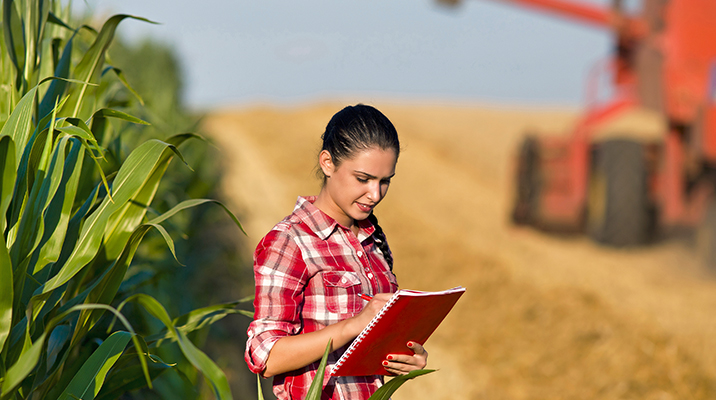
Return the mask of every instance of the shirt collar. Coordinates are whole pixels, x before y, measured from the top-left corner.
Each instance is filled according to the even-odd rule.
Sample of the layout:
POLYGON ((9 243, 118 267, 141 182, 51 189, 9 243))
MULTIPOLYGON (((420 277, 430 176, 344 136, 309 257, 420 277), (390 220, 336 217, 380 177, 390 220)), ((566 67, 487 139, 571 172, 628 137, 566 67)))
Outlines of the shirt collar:
MULTIPOLYGON (((320 239, 325 240, 339 227, 343 229, 350 229, 340 225, 331 217, 312 204, 316 201, 316 196, 299 196, 294 209, 294 214, 314 232, 320 239)), ((359 231, 357 237, 361 242, 369 237, 375 232, 375 228, 369 219, 358 221, 359 231)))

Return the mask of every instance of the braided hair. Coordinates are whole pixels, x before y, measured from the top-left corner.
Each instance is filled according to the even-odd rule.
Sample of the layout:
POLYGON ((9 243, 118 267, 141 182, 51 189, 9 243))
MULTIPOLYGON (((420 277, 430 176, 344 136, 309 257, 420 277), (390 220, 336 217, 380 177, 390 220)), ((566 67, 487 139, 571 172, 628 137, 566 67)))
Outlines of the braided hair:
MULTIPOLYGON (((347 106, 333 116, 327 125, 325 131, 321 137, 322 141, 321 151, 326 150, 331 156, 334 165, 338 166, 344 161, 353 157, 359 152, 375 147, 385 150, 393 150, 398 157, 400 150, 400 145, 396 129, 388 118, 373 106, 358 104, 354 106, 347 106)), ((386 237, 375 216, 372 212, 368 219, 376 228, 374 235, 378 247, 392 271, 393 265, 392 255, 388 247, 386 237)), ((319 167, 318 171, 322 176, 324 183, 326 178, 319 167)))
POLYGON ((390 271, 394 270, 393 269, 393 259, 392 254, 387 244, 387 240, 385 235, 382 229, 378 223, 377 219, 372 212, 367 219, 374 225, 375 229, 374 235, 376 244, 383 255, 389 267, 390 271))

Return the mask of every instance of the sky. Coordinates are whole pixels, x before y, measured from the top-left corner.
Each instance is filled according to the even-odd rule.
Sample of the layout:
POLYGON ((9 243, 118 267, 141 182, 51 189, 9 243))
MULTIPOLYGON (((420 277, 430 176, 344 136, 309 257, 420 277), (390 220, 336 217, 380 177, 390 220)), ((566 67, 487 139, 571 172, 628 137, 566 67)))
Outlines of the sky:
MULTIPOLYGON (((185 77, 185 101, 192 107, 232 106, 258 102, 284 104, 350 97, 427 101, 464 102, 528 105, 538 104, 580 106, 585 102, 585 85, 590 72, 609 56, 612 36, 607 30, 584 25, 496 0, 467 0, 457 7, 448 8, 430 0, 312 0, 290 1, 264 0, 75 0, 74 8, 88 8, 96 14, 126 13, 143 17, 160 23, 156 25, 127 19, 119 25, 118 34, 133 41, 149 36, 173 47, 179 55, 185 77)), ((609 0, 573 0, 608 6, 609 0)))

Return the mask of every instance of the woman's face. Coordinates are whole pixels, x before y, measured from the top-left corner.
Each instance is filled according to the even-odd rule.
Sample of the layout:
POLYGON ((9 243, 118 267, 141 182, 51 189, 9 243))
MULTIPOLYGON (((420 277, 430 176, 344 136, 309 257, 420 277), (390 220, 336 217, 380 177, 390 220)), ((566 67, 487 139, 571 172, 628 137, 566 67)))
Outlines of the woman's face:
POLYGON ((372 210, 385 196, 389 187, 391 179, 395 174, 397 155, 393 149, 385 150, 376 147, 372 147, 355 154, 352 158, 344 160, 340 165, 336 166, 328 152, 324 151, 319 155, 319 163, 326 177, 326 182, 316 202, 316 206, 343 226, 351 227, 356 220, 362 220, 368 217, 372 210))

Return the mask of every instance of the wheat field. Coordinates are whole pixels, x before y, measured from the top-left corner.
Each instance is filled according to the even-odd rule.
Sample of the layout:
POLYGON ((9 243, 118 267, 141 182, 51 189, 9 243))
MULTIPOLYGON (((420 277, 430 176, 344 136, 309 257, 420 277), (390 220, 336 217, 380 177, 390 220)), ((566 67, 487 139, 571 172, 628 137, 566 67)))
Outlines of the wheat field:
MULTIPOLYGON (((440 371, 408 383, 392 397, 398 399, 703 399, 716 398, 716 278, 696 261, 687 239, 666 239, 645 248, 621 250, 602 247, 581 236, 557 236, 510 224, 508 216, 511 202, 513 154, 526 130, 560 135, 578 115, 574 110, 462 104, 401 103, 372 102, 393 121, 400 135, 403 149, 388 196, 375 210, 395 255, 395 271, 402 288, 435 291, 461 285, 468 289, 465 295, 427 343, 429 366, 440 371)), ((322 132, 330 116, 345 105, 336 101, 288 107, 253 106, 213 111, 204 121, 203 130, 218 147, 225 170, 222 190, 231 208, 239 214, 248 233, 247 246, 252 248, 273 224, 291 211, 297 195, 317 194, 320 186, 314 169, 322 132)))

